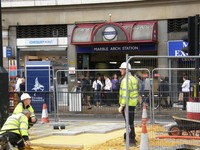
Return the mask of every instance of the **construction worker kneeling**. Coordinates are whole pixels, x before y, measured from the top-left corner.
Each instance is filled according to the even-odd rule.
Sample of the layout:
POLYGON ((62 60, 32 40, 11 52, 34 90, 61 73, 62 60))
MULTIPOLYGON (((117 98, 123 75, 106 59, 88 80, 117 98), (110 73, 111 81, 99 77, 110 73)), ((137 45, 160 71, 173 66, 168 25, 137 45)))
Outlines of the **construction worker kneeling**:
POLYGON ((24 149, 25 145, 29 146, 30 145, 28 133, 28 119, 29 119, 31 114, 29 110, 25 109, 24 109, 22 113, 14 114, 13 113, 10 117, 9 116, 1 129, 0 135, 1 134, 9 138, 9 141, 14 147, 17 146, 19 150, 20 150, 24 149))
POLYGON ((37 119, 34 113, 34 110, 32 106, 30 105, 31 101, 31 96, 27 93, 23 93, 20 98, 21 100, 15 108, 13 112, 13 114, 17 114, 23 112, 24 109, 28 109, 29 110, 31 114, 28 123, 29 121, 29 128, 33 126, 33 123, 34 125, 37 121, 37 119))

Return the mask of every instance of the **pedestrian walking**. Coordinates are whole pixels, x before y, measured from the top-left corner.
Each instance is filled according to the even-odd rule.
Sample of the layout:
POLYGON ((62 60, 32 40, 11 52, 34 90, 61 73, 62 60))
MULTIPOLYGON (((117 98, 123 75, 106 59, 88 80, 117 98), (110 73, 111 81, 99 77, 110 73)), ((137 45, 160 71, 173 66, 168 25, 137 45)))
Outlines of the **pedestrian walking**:
POLYGON ((71 91, 72 92, 81 92, 81 81, 79 79, 77 82, 73 87, 71 91))
POLYGON ((21 78, 21 82, 19 86, 20 92, 18 94, 20 99, 21 95, 25 92, 25 85, 26 87, 25 82, 25 78, 21 78))
POLYGON ((88 106, 87 110, 88 109, 92 109, 91 103, 90 100, 91 102, 90 91, 90 82, 87 78, 83 76, 82 78, 81 85, 81 90, 83 94, 82 97, 83 98, 83 102, 85 102, 88 106))
POLYGON ((190 81, 186 75, 184 75, 183 78, 183 83, 181 87, 182 87, 183 97, 183 105, 182 110, 186 110, 186 107, 189 96, 190 88, 190 81))
MULTIPOLYGON (((138 93, 139 95, 138 88, 138 81, 129 71, 127 75, 126 73, 126 69, 131 69, 131 65, 129 64, 128 63, 128 68, 126 68, 126 62, 123 62, 120 67, 120 71, 123 78, 122 78, 120 86, 119 97, 119 105, 120 103, 119 111, 123 116, 126 123, 125 115, 125 108, 127 104, 129 109, 129 122, 127 122, 130 128, 129 137, 129 143, 134 146, 136 146, 136 137, 134 123, 135 108, 137 104, 138 98, 138 93), (128 89, 126 90, 127 85, 126 84, 126 77, 128 77, 128 89), (126 97, 128 93, 128 104, 126 102, 126 97)), ((126 140, 126 132, 124 135, 124 140, 126 140)))
POLYGON ((101 81, 101 76, 98 76, 96 80, 93 81, 93 83, 92 87, 94 90, 94 103, 97 107, 102 105, 101 93, 103 86, 102 82, 101 81))
POLYGON ((115 104, 119 103, 117 102, 118 98, 119 88, 119 82, 117 74, 114 74, 112 80, 111 79, 112 87, 112 98, 111 98, 114 104, 115 104))
POLYGON ((166 79, 165 81, 165 77, 161 76, 160 79, 160 83, 158 89, 159 104, 160 106, 161 104, 163 108, 168 108, 170 104, 168 104, 168 100, 167 99, 169 95, 169 89, 166 79))
POLYGON ((104 77, 105 83, 104 88, 105 100, 105 104, 106 102, 107 106, 111 106, 111 97, 112 99, 111 94, 111 90, 112 84, 110 79, 107 73, 106 75, 105 73, 104 77))

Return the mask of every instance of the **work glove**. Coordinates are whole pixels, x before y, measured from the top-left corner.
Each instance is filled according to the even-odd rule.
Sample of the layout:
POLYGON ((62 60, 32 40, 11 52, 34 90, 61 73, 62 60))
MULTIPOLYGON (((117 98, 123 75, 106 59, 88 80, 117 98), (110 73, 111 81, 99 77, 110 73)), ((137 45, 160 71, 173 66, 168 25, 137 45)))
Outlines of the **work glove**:
POLYGON ((31 144, 30 141, 26 140, 28 141, 25 141, 25 145, 28 146, 32 145, 31 144))
POLYGON ((123 113, 124 107, 125 106, 120 105, 120 107, 118 109, 119 113, 123 113))

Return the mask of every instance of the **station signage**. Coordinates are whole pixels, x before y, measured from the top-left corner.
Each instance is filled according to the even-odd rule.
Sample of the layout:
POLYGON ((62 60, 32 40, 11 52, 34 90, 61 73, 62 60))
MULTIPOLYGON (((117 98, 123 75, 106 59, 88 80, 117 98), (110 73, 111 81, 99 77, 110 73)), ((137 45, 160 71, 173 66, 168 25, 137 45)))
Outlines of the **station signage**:
POLYGON ((150 44, 146 44, 134 45, 120 45, 110 46, 112 45, 104 46, 90 46, 92 47, 84 46, 78 46, 77 49, 77 53, 87 53, 104 52, 125 52, 142 51, 153 51, 157 50, 156 45, 157 44, 151 43, 150 44))
POLYGON ((103 47, 93 47, 93 51, 95 52, 99 52, 100 50, 100 52, 105 51, 132 51, 139 50, 139 46, 105 46, 103 47))
POLYGON ((104 38, 106 39, 104 40, 110 41, 114 40, 117 35, 117 32, 114 27, 110 26, 109 26, 107 27, 106 27, 103 33, 102 33, 104 38))
POLYGON ((12 48, 7 46, 5 47, 3 47, 3 57, 5 57, 10 58, 12 55, 12 48))
POLYGON ((175 40, 171 41, 168 41, 168 56, 181 56, 186 57, 179 60, 182 61, 193 61, 194 63, 195 59, 191 58, 187 58, 188 54, 188 53, 183 52, 181 49, 185 47, 187 47, 188 43, 181 40, 175 40))
POLYGON ((172 41, 168 41, 168 56, 187 56, 189 55, 181 50, 183 47, 187 47, 187 44, 189 44, 181 40, 174 40, 172 41))

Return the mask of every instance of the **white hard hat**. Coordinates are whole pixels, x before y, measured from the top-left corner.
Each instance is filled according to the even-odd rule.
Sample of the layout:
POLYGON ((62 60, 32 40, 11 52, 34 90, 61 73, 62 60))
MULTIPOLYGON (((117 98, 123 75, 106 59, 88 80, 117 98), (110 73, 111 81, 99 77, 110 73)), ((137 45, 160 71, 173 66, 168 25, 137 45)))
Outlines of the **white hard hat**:
POLYGON ((30 99, 32 97, 27 93, 23 93, 21 96, 21 101, 25 100, 26 99, 30 99))
MULTIPOLYGON (((119 68, 122 69, 120 68, 125 69, 126 69, 126 65, 127 63, 125 62, 123 62, 120 66, 119 68)), ((130 70, 131 69, 131 65, 128 63, 128 69, 130 70)))

